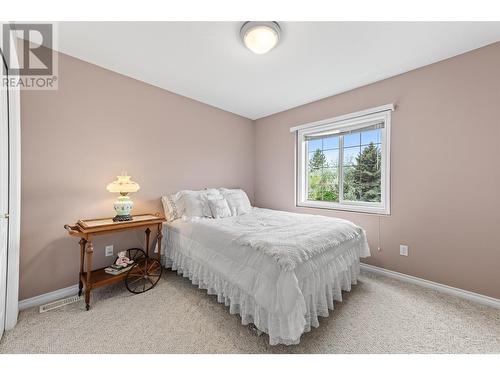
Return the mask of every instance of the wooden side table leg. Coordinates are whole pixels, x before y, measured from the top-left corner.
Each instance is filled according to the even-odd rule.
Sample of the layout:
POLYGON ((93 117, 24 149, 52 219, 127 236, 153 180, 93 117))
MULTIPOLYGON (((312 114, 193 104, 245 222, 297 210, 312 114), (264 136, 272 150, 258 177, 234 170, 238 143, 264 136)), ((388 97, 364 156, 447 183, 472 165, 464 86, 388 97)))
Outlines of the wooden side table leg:
POLYGON ((80 263, 79 282, 79 289, 78 296, 80 297, 82 294, 83 286, 82 277, 84 270, 85 250, 86 245, 87 241, 83 238, 81 238, 79 242, 80 246, 80 263))
POLYGON ((91 283, 92 262, 93 252, 93 245, 90 239, 87 243, 86 250, 87 260, 86 265, 87 271, 86 278, 85 299, 86 306, 86 310, 90 310, 90 295, 92 286, 91 283))
POLYGON ((161 265, 161 244, 163 235, 162 232, 162 224, 158 224, 157 231, 157 258, 161 265))
POLYGON ((145 242, 146 240, 145 246, 146 250, 146 254, 149 258, 149 251, 150 239, 150 235, 151 231, 149 227, 145 229, 145 242))

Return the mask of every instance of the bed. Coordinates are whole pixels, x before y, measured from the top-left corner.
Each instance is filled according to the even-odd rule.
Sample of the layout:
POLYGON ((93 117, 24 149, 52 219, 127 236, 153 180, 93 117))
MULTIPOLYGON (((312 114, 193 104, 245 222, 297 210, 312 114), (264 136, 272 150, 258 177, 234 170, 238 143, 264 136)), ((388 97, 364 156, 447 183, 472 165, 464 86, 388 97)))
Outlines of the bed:
POLYGON ((282 344, 290 345, 299 343, 302 334, 319 325, 318 316, 326 317, 333 308, 334 301, 342 301, 342 291, 349 291, 357 281, 360 257, 368 257, 370 253, 364 230, 348 221, 336 218, 292 213, 252 207, 244 214, 218 218, 203 218, 177 219, 164 224, 164 240, 162 246, 162 260, 165 267, 171 268, 211 294, 216 295, 219 302, 228 306, 231 314, 239 314, 243 324, 254 324, 259 330, 268 334, 270 345, 282 344))

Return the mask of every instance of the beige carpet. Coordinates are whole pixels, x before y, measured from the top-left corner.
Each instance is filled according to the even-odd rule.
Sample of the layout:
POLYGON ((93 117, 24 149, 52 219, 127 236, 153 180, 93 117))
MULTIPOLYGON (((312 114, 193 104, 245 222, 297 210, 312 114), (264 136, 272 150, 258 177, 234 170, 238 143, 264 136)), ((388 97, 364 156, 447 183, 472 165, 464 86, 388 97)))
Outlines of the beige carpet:
POLYGON ((5 333, 0 343, 0 353, 493 353, 500 353, 500 311, 384 277, 363 273, 357 286, 349 293, 344 293, 344 301, 336 304, 329 317, 320 319, 320 327, 302 336, 301 343, 295 346, 269 346, 266 334, 259 337, 246 326, 241 325, 238 315, 230 315, 226 307, 216 302, 216 297, 196 288, 186 279, 171 271, 166 271, 163 278, 155 289, 141 295, 131 295, 122 284, 94 292, 94 305, 88 313, 81 302, 42 314, 36 308, 21 312, 17 327, 5 333))

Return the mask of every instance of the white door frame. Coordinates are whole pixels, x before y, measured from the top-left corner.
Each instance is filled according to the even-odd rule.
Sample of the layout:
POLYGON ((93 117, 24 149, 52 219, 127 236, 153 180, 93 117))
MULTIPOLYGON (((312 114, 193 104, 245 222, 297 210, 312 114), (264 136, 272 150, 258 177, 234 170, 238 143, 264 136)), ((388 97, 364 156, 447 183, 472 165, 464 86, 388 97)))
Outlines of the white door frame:
MULTIPOLYGON (((19 307, 18 309, 19 291, 19 266, 20 244, 21 180, 21 137, 20 92, 18 88, 11 88, 9 91, 9 225, 8 238, 7 261, 7 284, 6 297, 5 330, 13 329, 17 322, 19 307)), ((16 50, 11 48, 11 64, 15 66, 19 65, 16 50)), ((0 46, 3 42, 3 24, 5 23, 0 22, 0 46)), ((15 41, 11 33, 10 38, 10 44, 14 46, 15 41)))
POLYGON ((11 330, 17 323, 18 314, 19 288, 19 268, 20 246, 20 223, 21 201, 21 141, 20 90, 16 88, 9 90, 9 225, 7 262, 7 283, 6 306, 6 315, 5 330, 11 330))

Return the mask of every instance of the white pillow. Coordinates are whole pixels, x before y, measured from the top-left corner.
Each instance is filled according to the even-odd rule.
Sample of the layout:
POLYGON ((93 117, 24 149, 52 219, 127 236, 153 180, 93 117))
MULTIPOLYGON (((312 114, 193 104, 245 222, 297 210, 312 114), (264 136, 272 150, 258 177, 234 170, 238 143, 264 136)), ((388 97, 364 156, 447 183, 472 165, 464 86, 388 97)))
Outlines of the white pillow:
POLYGON ((184 193, 181 198, 183 202, 184 206, 184 213, 183 217, 190 218, 200 218, 206 216, 203 207, 203 201, 202 197, 198 194, 194 193, 184 193))
POLYGON ((247 213, 251 211, 251 204, 246 193, 241 189, 228 189, 222 188, 218 189, 227 201, 233 216, 238 216, 247 213))
POLYGON ((177 192, 179 193, 163 196, 162 196, 161 200, 163 205, 166 221, 172 221, 178 219, 182 217, 184 213, 184 209, 181 199, 180 201, 181 192, 177 192))
POLYGON ((244 199, 238 194, 226 194, 226 199, 231 210, 233 216, 237 216, 248 213, 248 211, 249 213, 251 208, 247 205, 244 199))
POLYGON ((222 199, 223 197, 219 191, 218 189, 207 189, 205 190, 199 191, 201 197, 203 201, 202 203, 203 207, 204 216, 207 217, 213 217, 210 206, 209 207, 208 200, 211 199, 222 199))
POLYGON ((183 217, 187 218, 191 218, 212 217, 212 213, 207 200, 210 199, 223 198, 219 191, 216 189, 205 189, 207 190, 193 191, 185 190, 180 192, 181 196, 180 201, 182 201, 183 211, 183 217))
POLYGON ((218 199, 208 199, 208 204, 211 210, 212 214, 213 217, 217 219, 231 216, 231 212, 227 202, 225 198, 220 198, 218 199))

